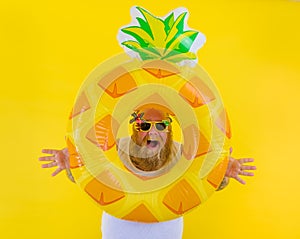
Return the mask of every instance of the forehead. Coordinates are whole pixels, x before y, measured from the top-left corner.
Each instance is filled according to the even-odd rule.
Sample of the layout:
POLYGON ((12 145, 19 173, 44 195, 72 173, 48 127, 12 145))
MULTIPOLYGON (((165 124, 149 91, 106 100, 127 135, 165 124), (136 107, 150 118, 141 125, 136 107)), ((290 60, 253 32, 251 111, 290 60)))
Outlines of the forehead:
POLYGON ((166 114, 164 112, 154 109, 148 109, 144 111, 144 117, 146 120, 153 121, 160 121, 166 119, 166 114))

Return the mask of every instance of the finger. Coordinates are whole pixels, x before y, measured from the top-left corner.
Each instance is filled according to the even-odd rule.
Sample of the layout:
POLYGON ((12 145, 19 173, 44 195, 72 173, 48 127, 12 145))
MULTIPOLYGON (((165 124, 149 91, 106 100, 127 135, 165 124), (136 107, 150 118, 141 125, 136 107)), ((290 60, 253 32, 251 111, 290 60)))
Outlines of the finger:
POLYGON ((39 157, 39 161, 53 161, 54 160, 54 156, 46 156, 42 157, 39 157))
POLYGON ((49 168, 57 166, 57 163, 55 162, 50 162, 52 163, 42 164, 42 168, 49 168))
POLYGON ((237 176, 237 177, 234 178, 240 183, 244 185, 247 183, 241 178, 237 176))
POLYGON ((243 170, 256 170, 256 166, 244 165, 242 165, 241 168, 243 170))
POLYGON ((254 176, 254 173, 245 171, 240 171, 239 175, 248 176, 254 176))
POLYGON ((60 151, 59 150, 51 149, 44 149, 43 148, 42 153, 52 154, 56 154, 60 151))
POLYGON ((57 168, 52 174, 52 176, 55 176, 63 170, 62 168, 57 168))
POLYGON ((254 159, 252 158, 242 158, 237 160, 242 164, 252 162, 254 162, 254 159))

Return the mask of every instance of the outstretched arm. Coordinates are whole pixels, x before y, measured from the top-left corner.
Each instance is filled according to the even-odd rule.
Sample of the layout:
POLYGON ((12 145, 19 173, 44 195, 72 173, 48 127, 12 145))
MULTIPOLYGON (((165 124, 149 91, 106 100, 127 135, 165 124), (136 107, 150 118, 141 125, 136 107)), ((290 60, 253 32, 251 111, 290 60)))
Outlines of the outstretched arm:
POLYGON ((42 168, 48 168, 57 167, 57 168, 52 174, 53 177, 62 171, 66 169, 67 175, 71 181, 75 182, 71 172, 70 169, 69 157, 69 153, 67 148, 65 148, 61 150, 49 149, 43 149, 42 152, 46 154, 50 154, 51 155, 41 157, 40 156, 39 161, 47 161, 47 163, 43 164, 42 163, 42 168))

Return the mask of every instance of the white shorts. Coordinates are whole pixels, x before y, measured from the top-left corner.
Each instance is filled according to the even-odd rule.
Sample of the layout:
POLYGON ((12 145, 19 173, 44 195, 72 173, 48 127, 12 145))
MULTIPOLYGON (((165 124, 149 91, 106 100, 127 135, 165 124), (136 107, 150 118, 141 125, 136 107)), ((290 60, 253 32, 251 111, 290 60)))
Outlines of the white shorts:
POLYGON ((143 223, 124 220, 114 217, 104 212, 103 211, 101 228, 102 232, 102 239, 182 239, 183 225, 183 219, 182 217, 172 220, 163 222, 155 223, 143 223))

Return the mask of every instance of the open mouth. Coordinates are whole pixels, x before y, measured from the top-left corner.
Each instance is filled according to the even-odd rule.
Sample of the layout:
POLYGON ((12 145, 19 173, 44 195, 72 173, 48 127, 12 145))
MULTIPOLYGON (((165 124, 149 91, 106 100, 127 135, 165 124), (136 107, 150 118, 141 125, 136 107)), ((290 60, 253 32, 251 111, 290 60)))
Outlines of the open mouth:
POLYGON ((155 140, 147 140, 147 147, 151 148, 155 148, 159 145, 159 141, 155 140))

